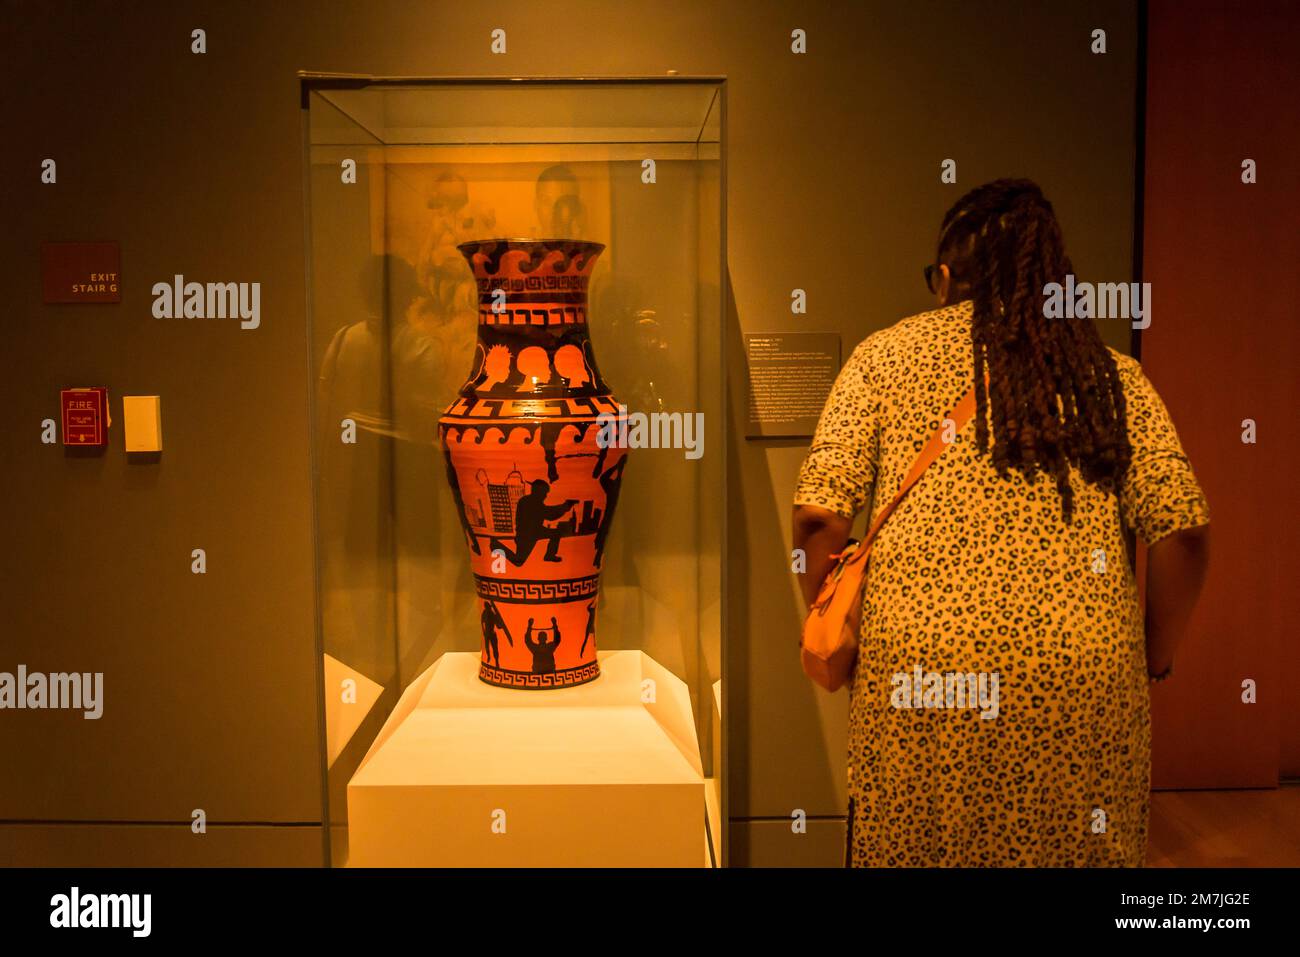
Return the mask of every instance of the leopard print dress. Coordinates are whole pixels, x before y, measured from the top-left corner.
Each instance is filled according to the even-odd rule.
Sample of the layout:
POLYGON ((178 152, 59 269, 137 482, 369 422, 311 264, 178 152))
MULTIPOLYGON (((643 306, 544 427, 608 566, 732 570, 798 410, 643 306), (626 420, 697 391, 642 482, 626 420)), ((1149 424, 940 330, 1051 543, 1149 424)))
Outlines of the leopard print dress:
MULTIPOLYGON (((975 446, 974 422, 967 422, 885 524, 875 543, 867 572, 858 660, 851 688, 849 745, 850 861, 856 866, 1141 866, 1145 855, 1150 771, 1150 720, 1143 623, 1136 582, 1126 550, 1127 529, 1148 545, 1175 531, 1208 523, 1208 507, 1162 402, 1134 359, 1115 353, 1125 394, 1133 460, 1118 495, 1086 484, 1073 473, 1074 517, 1065 525, 1053 480, 1001 477, 975 446)), ((869 506, 872 516, 892 498, 919 451, 969 386, 972 364, 970 300, 906 319, 859 344, 835 382, 798 480, 795 502, 853 517, 869 506)))

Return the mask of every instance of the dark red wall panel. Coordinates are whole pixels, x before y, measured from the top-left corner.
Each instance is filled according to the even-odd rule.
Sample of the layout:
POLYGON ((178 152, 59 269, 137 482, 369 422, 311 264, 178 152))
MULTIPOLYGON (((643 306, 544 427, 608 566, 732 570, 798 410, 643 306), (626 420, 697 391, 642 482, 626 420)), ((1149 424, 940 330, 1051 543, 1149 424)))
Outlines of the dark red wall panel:
POLYGON ((1300 406, 1296 361, 1300 358, 1300 131, 1296 101, 1300 88, 1300 5, 1287 3, 1159 2, 1149 6, 1142 277, 1152 284, 1152 323, 1140 343, 1143 365, 1169 407, 1211 505, 1212 570, 1187 641, 1177 658, 1175 679, 1155 688, 1153 782, 1156 787, 1271 787, 1281 775, 1300 775, 1300 617, 1296 582, 1300 575, 1300 529, 1294 503, 1299 474, 1296 435, 1300 406), (1258 704, 1242 704, 1242 681, 1258 682, 1258 704), (1242 163, 1247 158, 1257 163, 1258 183, 1242 184, 1242 163), (1257 422, 1257 444, 1241 442, 1244 419, 1257 422))

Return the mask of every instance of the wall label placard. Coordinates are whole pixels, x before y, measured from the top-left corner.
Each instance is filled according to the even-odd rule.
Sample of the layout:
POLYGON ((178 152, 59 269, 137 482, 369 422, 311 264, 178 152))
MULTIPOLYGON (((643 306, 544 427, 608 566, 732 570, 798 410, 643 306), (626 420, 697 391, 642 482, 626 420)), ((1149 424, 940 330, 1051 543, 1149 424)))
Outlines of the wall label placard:
POLYGON ((120 245, 116 242, 42 242, 40 249, 42 284, 42 302, 46 304, 85 303, 117 303, 121 301, 120 284, 120 245))
POLYGON ((841 342, 839 334, 827 332, 775 332, 744 335, 748 372, 747 438, 774 437, 790 438, 811 437, 841 365, 841 342))

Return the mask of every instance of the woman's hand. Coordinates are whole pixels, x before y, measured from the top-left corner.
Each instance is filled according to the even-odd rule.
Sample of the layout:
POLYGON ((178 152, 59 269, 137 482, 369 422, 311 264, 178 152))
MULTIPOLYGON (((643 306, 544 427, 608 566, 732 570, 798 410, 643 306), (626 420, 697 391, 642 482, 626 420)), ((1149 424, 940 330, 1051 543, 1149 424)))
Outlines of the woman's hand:
POLYGON ((842 551, 847 544, 853 521, 829 510, 813 506, 795 506, 793 514, 793 543, 795 549, 802 549, 805 555, 805 570, 800 579, 800 586, 806 605, 811 606, 815 600, 825 578, 835 564, 831 556, 842 551))

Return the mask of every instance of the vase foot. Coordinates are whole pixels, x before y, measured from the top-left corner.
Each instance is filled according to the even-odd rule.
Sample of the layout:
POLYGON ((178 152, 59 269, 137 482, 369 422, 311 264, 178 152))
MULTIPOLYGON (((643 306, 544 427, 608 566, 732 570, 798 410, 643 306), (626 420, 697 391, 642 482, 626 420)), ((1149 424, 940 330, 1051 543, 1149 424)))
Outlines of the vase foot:
POLYGON ((524 690, 549 690, 576 686, 590 682, 599 677, 600 671, 598 662, 594 660, 573 668, 559 669, 553 672, 542 673, 522 672, 499 668, 485 662, 480 663, 479 679, 487 684, 499 687, 524 690))

